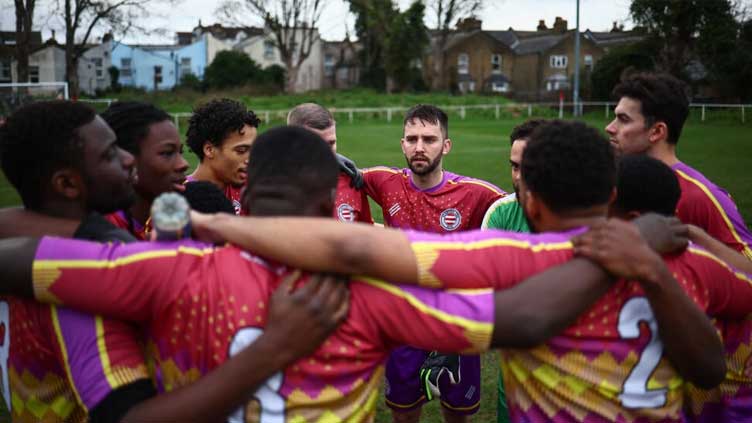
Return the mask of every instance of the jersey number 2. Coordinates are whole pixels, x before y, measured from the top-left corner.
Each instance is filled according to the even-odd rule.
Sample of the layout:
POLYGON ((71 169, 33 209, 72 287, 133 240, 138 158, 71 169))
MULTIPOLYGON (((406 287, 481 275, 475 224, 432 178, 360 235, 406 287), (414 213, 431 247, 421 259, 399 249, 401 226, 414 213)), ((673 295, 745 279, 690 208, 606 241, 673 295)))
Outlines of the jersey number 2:
POLYGON ((650 340, 640 355, 639 360, 626 379, 619 397, 622 405, 627 408, 653 408, 663 406, 666 402, 666 389, 657 389, 649 390, 647 386, 649 378, 659 363, 663 352, 663 346, 658 334, 658 326, 649 303, 645 297, 634 297, 627 301, 622 308, 619 314, 618 329, 621 339, 635 339, 640 337, 640 322, 644 322, 648 325, 650 333, 650 340))
MULTIPOLYGON (((285 409, 285 402, 283 397, 279 393, 282 384, 283 378, 282 372, 277 372, 263 383, 252 396, 259 402, 260 408, 259 423, 284 423, 285 409)), ((256 340, 263 332, 262 328, 246 327, 237 331, 233 339, 229 349, 229 355, 233 356, 237 354, 256 340)), ((245 417, 245 406, 232 413, 228 420, 231 423, 244 423, 247 421, 245 417)))

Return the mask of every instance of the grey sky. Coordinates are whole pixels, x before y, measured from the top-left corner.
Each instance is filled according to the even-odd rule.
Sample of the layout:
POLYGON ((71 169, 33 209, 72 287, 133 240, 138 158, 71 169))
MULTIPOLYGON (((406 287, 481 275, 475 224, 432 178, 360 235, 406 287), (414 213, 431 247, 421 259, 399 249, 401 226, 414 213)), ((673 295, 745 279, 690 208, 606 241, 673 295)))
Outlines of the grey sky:
MULTIPOLYGON (((549 27, 557 15, 569 20, 569 27, 575 27, 575 0, 487 0, 485 9, 478 15, 483 22, 483 29, 506 29, 511 26, 516 29, 531 30, 536 28, 539 19, 544 19, 549 27)), ((152 7, 154 16, 145 23, 150 28, 164 28, 165 35, 149 35, 133 34, 128 36, 125 41, 135 43, 169 43, 173 41, 174 31, 189 31, 201 20, 204 25, 216 22, 215 10, 220 1, 183 0, 170 7, 162 5, 152 7)), ((581 0, 581 29, 606 30, 611 28, 613 20, 630 27, 631 23, 628 19, 629 0, 581 0)), ((348 26, 352 34, 354 19, 350 14, 347 3, 343 0, 329 0, 319 27, 324 38, 330 40, 342 39, 348 26)), ((60 22, 55 18, 50 18, 49 4, 53 0, 46 0, 37 2, 39 15, 36 20, 38 26, 43 26, 43 37, 48 38, 50 34, 49 27, 57 30, 57 38, 61 39, 62 31, 60 22)), ((14 31, 15 19, 12 3, 8 0, 0 0, 4 5, 0 14, 0 27, 4 30, 14 31)), ((405 8, 410 4, 410 0, 398 0, 401 7, 405 8)), ((249 24, 261 25, 260 20, 250 19, 249 24)), ((429 26, 433 26, 429 16, 429 26)))

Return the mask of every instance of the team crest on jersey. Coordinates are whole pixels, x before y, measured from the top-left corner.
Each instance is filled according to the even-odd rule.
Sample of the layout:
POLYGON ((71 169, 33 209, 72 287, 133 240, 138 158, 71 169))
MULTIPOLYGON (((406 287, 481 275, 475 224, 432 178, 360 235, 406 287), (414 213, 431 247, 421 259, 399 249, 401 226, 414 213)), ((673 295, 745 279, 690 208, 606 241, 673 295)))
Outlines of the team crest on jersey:
POLYGON ((338 219, 343 222, 353 222, 355 219, 355 212, 354 208, 350 205, 346 203, 342 203, 337 209, 338 219))
POLYGON ((232 202, 234 210, 236 215, 240 215, 242 208, 240 201, 233 199, 232 202))
POLYGON ((462 218, 461 214, 458 210, 454 208, 450 208, 443 211, 440 216, 440 224, 442 228, 448 231, 452 231, 456 229, 460 226, 462 218))

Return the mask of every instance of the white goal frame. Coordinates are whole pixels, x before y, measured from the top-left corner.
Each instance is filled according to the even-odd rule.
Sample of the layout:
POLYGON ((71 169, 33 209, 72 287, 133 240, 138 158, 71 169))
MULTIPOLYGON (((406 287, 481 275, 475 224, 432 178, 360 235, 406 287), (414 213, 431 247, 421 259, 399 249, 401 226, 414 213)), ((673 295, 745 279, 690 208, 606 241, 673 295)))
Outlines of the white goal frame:
POLYGON ((69 88, 68 83, 63 81, 64 82, 22 82, 4 83, 0 83, 0 88, 4 88, 39 87, 62 87, 64 94, 64 100, 69 100, 69 88))

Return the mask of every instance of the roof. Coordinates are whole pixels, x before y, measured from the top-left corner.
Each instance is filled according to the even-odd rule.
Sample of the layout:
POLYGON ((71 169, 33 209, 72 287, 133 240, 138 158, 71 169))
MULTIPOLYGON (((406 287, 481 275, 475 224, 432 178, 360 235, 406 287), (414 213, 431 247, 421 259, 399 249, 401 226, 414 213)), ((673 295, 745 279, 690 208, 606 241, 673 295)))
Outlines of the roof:
POLYGON ((598 32, 592 31, 588 29, 582 34, 586 37, 592 40, 596 45, 603 46, 609 46, 613 45, 637 42, 644 39, 644 33, 637 31, 620 31, 598 32))
POLYGON ((247 37, 251 37, 257 35, 261 35, 265 32, 263 28, 255 27, 225 27, 218 23, 208 26, 200 26, 195 29, 199 30, 202 33, 209 32, 215 37, 222 40, 229 39, 237 39, 237 35, 242 32, 247 37))
POLYGON ((515 33, 515 31, 511 30, 505 30, 501 31, 484 31, 492 37, 503 43, 509 47, 514 48, 519 41, 519 37, 515 33))
POLYGON ((550 49, 558 44, 568 36, 569 36, 570 32, 565 33, 558 33, 549 35, 545 35, 537 37, 521 38, 515 49, 515 53, 522 55, 543 52, 550 49))
MULTIPOLYGON (((0 31, 0 44, 8 44, 15 45, 16 39, 16 31, 0 31)), ((42 44, 41 32, 37 31, 31 31, 31 45, 34 46, 42 44)))

